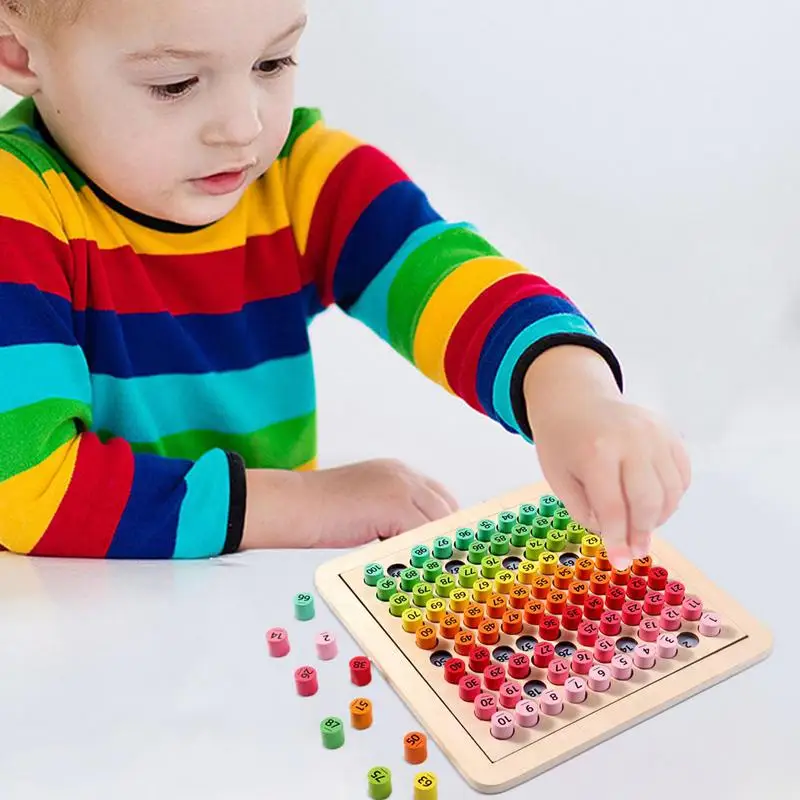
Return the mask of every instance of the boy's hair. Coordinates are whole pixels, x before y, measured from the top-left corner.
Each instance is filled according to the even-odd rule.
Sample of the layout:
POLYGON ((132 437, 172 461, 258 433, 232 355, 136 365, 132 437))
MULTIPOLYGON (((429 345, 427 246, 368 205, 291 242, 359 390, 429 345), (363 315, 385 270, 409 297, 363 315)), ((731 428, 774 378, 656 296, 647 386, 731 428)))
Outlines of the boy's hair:
POLYGON ((52 31, 57 25, 75 23, 86 0, 0 0, 0 7, 11 14, 20 18, 34 27, 46 31, 52 31))

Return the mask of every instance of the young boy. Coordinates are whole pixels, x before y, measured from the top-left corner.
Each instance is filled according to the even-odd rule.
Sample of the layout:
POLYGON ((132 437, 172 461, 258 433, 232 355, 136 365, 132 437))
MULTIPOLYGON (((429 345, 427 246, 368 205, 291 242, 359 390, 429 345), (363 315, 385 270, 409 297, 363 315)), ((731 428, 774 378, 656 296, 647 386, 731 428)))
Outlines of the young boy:
POLYGON ((391 460, 315 471, 315 397, 307 325, 332 303, 365 324, 428 377, 508 430, 536 442, 545 477, 579 522, 603 534, 618 564, 647 551, 651 531, 671 516, 689 483, 689 462, 679 439, 646 412, 622 400, 620 365, 575 305, 559 290, 496 251, 470 225, 442 221, 422 192, 385 154, 329 127, 313 109, 293 109, 294 58, 307 19, 303 0, 0 0, 0 82, 23 98, 0 122, 0 545, 20 554, 113 558, 201 558, 248 548, 352 546, 397 533, 456 510, 445 488, 391 460))

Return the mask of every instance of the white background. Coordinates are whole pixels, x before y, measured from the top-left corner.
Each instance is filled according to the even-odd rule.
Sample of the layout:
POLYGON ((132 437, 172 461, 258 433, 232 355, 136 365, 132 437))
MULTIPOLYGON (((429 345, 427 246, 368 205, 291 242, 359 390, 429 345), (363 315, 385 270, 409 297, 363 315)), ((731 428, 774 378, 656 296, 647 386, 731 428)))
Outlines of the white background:
MULTIPOLYGON (((791 573, 756 597, 741 587, 771 546, 786 554, 795 552, 800 508, 795 452, 800 441, 800 273, 800 106, 798 102, 800 5, 790 0, 573 3, 407 0, 403 3, 316 2, 302 53, 299 103, 320 105, 330 121, 386 149, 425 187, 441 213, 474 221, 505 253, 530 265, 572 295, 623 360, 630 396, 666 413, 687 438, 695 463, 695 488, 665 534, 780 634, 795 618, 797 578, 791 573)), ((236 569, 66 565, 18 566, 3 558, 4 721, 0 735, 0 795, 11 798, 128 796, 253 798, 319 791, 332 781, 331 797, 361 797, 360 778, 341 785, 340 760, 325 758, 331 773, 305 771, 273 777, 269 755, 252 744, 266 734, 254 721, 270 704, 244 700, 244 690, 285 680, 248 638, 287 620, 267 618, 275 573, 271 555, 265 553, 236 579, 236 569), (214 725, 220 739, 199 737, 193 721, 214 725), (63 771, 64 781, 40 768, 50 762, 63 771), (201 637, 210 630, 220 639, 216 649, 201 637)), ((535 452, 428 383, 366 331, 334 311, 314 325, 320 408, 322 466, 379 455, 399 456, 446 482, 466 505, 539 478, 535 452)), ((783 635, 770 662, 648 725, 647 742, 632 734, 541 781, 549 792, 609 763, 623 769, 634 741, 637 762, 659 758, 708 779, 725 797, 794 798, 800 776, 785 744, 796 729, 795 640, 783 635)), ((287 734, 292 741, 321 757, 313 739, 287 734)), ((387 692, 382 701, 400 721, 405 713, 387 692)), ((371 738, 368 760, 388 750, 371 738)), ((293 559, 310 580, 312 562, 293 559)), ((298 704, 284 699, 276 707, 290 713, 298 704)), ((292 594, 306 578, 279 587, 292 594)), ((468 796, 452 787, 442 798, 468 796)))

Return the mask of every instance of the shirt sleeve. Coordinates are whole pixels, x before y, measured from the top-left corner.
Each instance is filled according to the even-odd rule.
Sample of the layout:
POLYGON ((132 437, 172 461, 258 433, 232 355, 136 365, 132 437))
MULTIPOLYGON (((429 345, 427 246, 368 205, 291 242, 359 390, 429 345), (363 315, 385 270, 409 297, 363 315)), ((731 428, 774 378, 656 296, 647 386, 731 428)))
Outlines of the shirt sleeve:
POLYGON ((542 276, 502 254, 469 222, 445 220, 432 206, 423 190, 387 154, 347 133, 327 128, 317 109, 298 109, 282 159, 288 209, 306 275, 315 282, 321 307, 335 304, 371 329, 426 376, 508 430, 531 439, 523 391, 523 377, 535 357, 559 344, 578 344, 595 350, 605 359, 622 389, 621 367, 611 348, 603 342, 586 316, 568 296, 542 276))
POLYGON ((12 552, 42 556, 155 559, 208 557, 238 549, 242 534, 245 498, 244 462, 235 454, 214 450, 193 461, 136 453, 124 438, 100 438, 92 429, 92 376, 79 340, 82 310, 73 306, 71 286, 78 258, 85 257, 85 242, 68 241, 59 210, 43 176, 0 149, 0 377, 0 546, 12 552))

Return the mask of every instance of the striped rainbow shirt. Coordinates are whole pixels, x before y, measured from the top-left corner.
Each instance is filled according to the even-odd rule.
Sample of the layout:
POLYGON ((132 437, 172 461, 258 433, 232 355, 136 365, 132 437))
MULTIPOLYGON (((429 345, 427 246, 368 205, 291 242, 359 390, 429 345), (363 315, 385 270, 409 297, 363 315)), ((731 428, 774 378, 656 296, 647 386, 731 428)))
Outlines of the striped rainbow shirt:
POLYGON ((621 383, 619 364, 583 315, 563 293, 498 252, 470 225, 442 220, 418 186, 383 153, 348 134, 328 128, 317 110, 299 108, 281 155, 226 218, 202 228, 187 228, 144 217, 120 205, 73 167, 50 137, 28 99, 0 119, 0 546, 22 554, 112 558, 198 558, 233 552, 240 546, 246 498, 244 468, 313 469, 316 457, 316 404, 308 323, 332 303, 371 329, 426 376, 508 430, 529 438, 521 387, 525 369, 548 345, 578 341, 603 353, 621 383))

